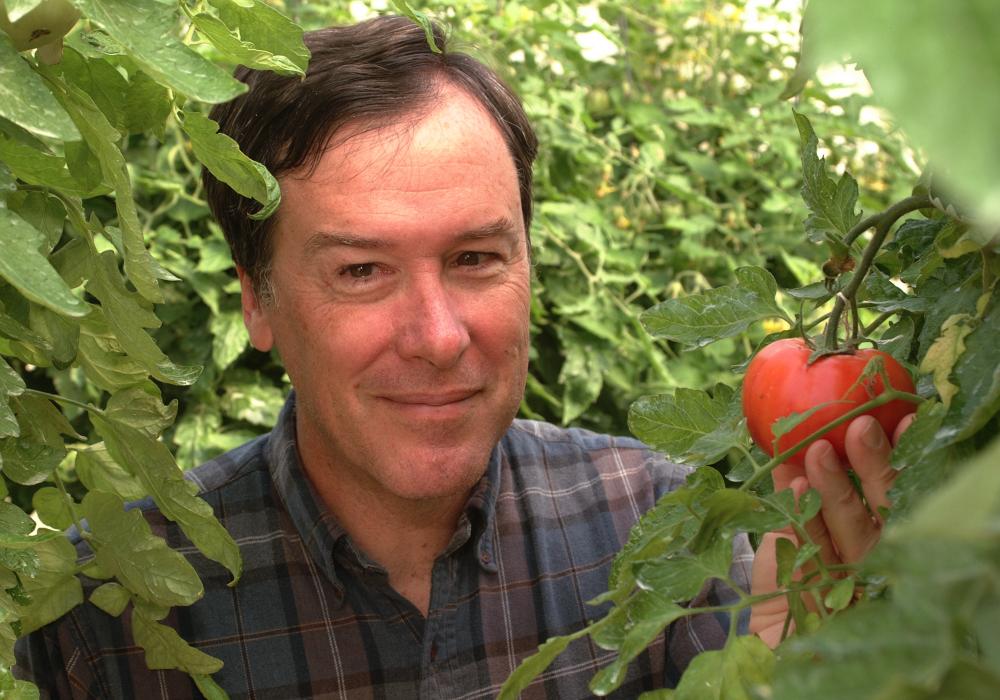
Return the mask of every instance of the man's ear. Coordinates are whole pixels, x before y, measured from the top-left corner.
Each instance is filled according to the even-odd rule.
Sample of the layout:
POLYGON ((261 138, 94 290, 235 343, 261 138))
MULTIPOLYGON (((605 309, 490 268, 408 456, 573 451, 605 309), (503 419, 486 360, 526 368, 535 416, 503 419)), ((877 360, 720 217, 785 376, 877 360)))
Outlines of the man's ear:
POLYGON ((251 343, 258 351, 267 352, 273 347, 273 334, 270 322, 270 310, 261 304, 250 277, 244 268, 236 266, 241 286, 241 300, 244 323, 248 331, 251 343))

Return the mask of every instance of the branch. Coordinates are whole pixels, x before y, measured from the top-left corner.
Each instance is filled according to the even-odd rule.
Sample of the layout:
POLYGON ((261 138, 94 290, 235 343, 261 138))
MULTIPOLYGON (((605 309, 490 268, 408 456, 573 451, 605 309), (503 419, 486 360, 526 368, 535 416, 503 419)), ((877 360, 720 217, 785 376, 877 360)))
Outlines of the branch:
POLYGON ((841 316, 847 304, 853 302, 878 252, 896 221, 910 212, 931 206, 928 196, 912 196, 898 202, 879 214, 861 222, 845 236, 845 242, 853 234, 855 238, 872 225, 868 222, 875 221, 876 231, 864 251, 863 257, 856 269, 849 285, 837 297, 827 325, 823 343, 825 349, 831 350, 837 348, 837 332, 841 316))

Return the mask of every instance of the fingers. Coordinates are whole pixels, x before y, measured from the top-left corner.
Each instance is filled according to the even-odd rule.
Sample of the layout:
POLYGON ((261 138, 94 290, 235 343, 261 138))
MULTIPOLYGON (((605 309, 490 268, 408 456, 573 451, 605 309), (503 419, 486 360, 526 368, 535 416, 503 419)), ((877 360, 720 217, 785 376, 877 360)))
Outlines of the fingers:
POLYGON ((822 519, 832 545, 843 562, 857 562, 877 543, 881 527, 872 517, 866 505, 861 499, 848 475, 846 466, 842 464, 831 444, 823 439, 812 444, 806 454, 805 465, 809 484, 819 492, 822 500, 822 519))
POLYGON ((785 462, 779 465, 772 470, 772 479, 776 493, 791 487, 792 482, 797 478, 805 477, 805 471, 804 467, 785 462))
MULTIPOLYGON (((819 514, 806 523, 805 528, 806 532, 813 543, 820 547, 820 554, 823 561, 828 564, 839 562, 839 556, 822 514, 819 514)), ((810 484, 807 478, 801 477, 794 480, 791 485, 797 503, 809 488, 810 484)), ((811 565, 806 570, 812 570, 811 565)))
POLYGON ((890 504, 887 493, 897 473, 890 465, 891 445, 878 421, 870 416, 862 416, 852 421, 848 428, 845 439, 845 448, 851 467, 859 478, 864 495, 874 516, 880 520, 879 508, 888 508, 890 504))
MULTIPOLYGON (((774 648, 780 643, 786 617, 788 613, 788 602, 784 596, 778 596, 756 604, 751 607, 750 632, 757 635, 767 643, 770 648, 774 648)), ((772 532, 763 536, 754 560, 752 572, 751 594, 757 595, 775 592, 777 588, 776 575, 777 571, 776 552, 777 541, 784 538, 795 539, 787 534, 772 532)))

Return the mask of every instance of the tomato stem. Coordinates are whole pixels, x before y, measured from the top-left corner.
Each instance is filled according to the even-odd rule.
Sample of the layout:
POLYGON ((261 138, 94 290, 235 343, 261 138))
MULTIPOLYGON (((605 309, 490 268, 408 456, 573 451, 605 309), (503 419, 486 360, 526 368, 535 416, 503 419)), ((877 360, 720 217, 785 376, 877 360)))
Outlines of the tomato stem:
MULTIPOLYGON (((841 317, 846 307, 853 303, 862 284, 873 263, 876 256, 896 221, 908 213, 931 206, 928 195, 908 197, 894 204, 881 213, 867 218, 850 230, 843 240, 848 244, 874 225, 875 233, 865 248, 861 262, 857 265, 850 283, 836 298, 827 324, 823 342, 824 349, 834 351, 838 349, 837 335, 841 317)), ((847 342, 850 348, 856 341, 856 337, 850 337, 847 342)))
POLYGON ((36 396, 67 405, 71 405, 92 413, 103 415, 105 411, 90 404, 83 403, 67 397, 38 390, 32 389, 25 389, 23 393, 28 395, 32 395, 36 396))

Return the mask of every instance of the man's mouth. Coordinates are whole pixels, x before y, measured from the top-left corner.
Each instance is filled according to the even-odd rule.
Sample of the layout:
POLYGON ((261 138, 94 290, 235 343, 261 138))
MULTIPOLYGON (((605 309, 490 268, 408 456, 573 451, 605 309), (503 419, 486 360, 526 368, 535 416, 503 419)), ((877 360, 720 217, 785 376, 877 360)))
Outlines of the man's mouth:
POLYGON ((462 402, 476 395, 479 390, 475 389, 455 389, 455 390, 420 392, 411 392, 383 395, 379 398, 401 405, 419 407, 423 406, 434 407, 441 407, 462 402))

